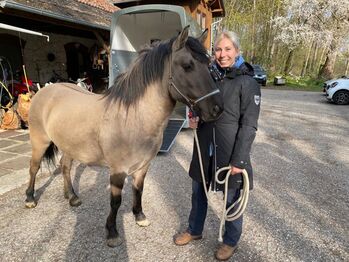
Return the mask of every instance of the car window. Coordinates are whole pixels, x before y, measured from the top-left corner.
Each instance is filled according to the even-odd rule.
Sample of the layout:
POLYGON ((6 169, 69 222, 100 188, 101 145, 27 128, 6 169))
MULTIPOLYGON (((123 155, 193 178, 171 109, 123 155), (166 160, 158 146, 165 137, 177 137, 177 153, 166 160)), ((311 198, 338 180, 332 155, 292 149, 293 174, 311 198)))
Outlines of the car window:
POLYGON ((261 66, 257 65, 252 65, 253 68, 255 73, 258 74, 263 74, 261 73, 265 74, 265 71, 261 66))

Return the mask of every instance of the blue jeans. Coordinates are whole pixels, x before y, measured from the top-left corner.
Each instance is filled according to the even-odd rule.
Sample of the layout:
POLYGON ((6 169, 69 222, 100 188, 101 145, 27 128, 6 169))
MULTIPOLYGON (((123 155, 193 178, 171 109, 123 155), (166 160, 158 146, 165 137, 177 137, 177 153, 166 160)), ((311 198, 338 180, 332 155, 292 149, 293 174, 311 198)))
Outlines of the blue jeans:
MULTIPOLYGON (((192 180, 192 208, 189 217, 189 225, 187 231, 192 235, 202 235, 203 230, 206 217, 208 204, 204 189, 202 183, 192 180)), ((226 221, 225 224, 225 231, 223 237, 223 243, 232 246, 236 246, 239 240, 242 233, 242 226, 243 218, 241 215, 238 219, 230 222, 226 221)), ((237 200, 240 194, 240 189, 235 190, 228 190, 228 195, 227 206, 229 206, 237 200)), ((235 208, 230 212, 234 212, 235 208)))

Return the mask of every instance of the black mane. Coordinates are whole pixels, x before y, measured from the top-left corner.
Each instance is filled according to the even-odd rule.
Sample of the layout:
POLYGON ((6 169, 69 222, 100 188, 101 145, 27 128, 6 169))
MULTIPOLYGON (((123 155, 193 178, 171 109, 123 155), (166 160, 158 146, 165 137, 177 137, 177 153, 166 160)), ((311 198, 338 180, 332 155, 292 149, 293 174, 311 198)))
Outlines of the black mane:
MULTIPOLYGON (((127 71, 117 76, 113 84, 104 94, 104 96, 109 104, 114 101, 121 101, 127 108, 131 105, 139 100, 145 93, 147 87, 151 84, 162 79, 166 60, 172 52, 172 45, 175 39, 175 38, 168 41, 161 42, 153 46, 147 47, 143 49, 139 52, 139 55, 127 71)), ((205 49, 197 39, 189 37, 186 43, 186 46, 196 60, 201 62, 208 63, 209 58, 205 49)))

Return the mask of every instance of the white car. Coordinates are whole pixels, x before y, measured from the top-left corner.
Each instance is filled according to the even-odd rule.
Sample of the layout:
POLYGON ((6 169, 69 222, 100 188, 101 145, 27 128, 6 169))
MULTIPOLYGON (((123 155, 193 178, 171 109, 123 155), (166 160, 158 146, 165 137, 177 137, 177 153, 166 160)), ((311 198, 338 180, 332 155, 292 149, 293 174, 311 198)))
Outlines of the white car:
POLYGON ((342 105, 349 104, 349 78, 345 77, 344 77, 337 79, 329 80, 324 83, 324 90, 323 90, 326 94, 326 98, 330 101, 334 102, 335 104, 342 105))

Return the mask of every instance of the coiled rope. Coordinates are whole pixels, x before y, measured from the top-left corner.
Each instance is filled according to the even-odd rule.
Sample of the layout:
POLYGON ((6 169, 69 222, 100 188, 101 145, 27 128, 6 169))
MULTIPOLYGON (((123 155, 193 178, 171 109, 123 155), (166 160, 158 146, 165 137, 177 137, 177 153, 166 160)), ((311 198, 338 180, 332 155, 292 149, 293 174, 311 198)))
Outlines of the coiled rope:
MULTIPOLYGON (((228 193, 229 179, 231 176, 231 166, 226 166, 216 171, 215 178, 216 182, 220 184, 224 184, 224 203, 223 210, 220 223, 219 236, 218 240, 223 243, 223 227, 226 221, 233 221, 239 218, 244 212, 248 202, 249 194, 249 180, 247 171, 243 168, 242 175, 243 183, 243 187, 240 193, 239 199, 230 206, 226 208, 227 202, 228 193), (223 171, 227 171, 225 178, 221 180, 218 179, 218 175, 223 171), (237 206, 236 210, 231 214, 229 214, 230 212, 235 206, 237 206)), ((208 189, 207 191, 205 176, 203 168, 202 159, 199 142, 196 129, 193 129, 194 134, 194 138, 197 149, 200 167, 203 184, 206 197, 211 206, 213 205, 208 196, 208 189)))

